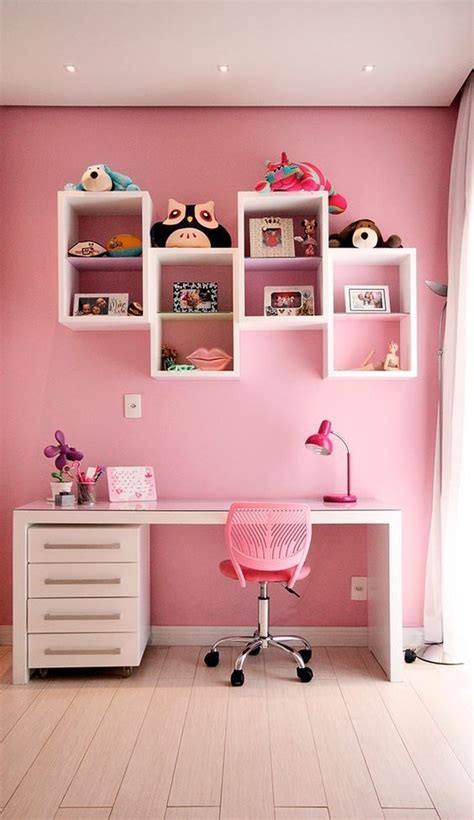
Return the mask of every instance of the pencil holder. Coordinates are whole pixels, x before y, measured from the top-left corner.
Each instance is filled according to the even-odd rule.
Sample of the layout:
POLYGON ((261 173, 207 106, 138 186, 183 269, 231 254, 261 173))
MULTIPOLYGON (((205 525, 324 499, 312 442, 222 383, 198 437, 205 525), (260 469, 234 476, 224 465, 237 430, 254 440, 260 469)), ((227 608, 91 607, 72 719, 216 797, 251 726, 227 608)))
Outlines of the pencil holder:
POLYGON ((78 496, 78 505, 86 505, 93 506, 96 502, 96 489, 94 484, 85 482, 77 482, 78 496))

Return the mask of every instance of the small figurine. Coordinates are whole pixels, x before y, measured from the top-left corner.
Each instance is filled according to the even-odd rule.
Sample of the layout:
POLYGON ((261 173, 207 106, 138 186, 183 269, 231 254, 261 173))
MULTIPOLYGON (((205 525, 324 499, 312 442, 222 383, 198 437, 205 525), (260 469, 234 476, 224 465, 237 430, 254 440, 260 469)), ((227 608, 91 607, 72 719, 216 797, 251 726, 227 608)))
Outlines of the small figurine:
POLYGON ((171 366, 175 365, 178 357, 177 351, 173 348, 165 344, 162 347, 161 357, 162 359, 162 369, 165 370, 169 369, 171 366))
POLYGON ((316 251, 317 243, 315 237, 317 223, 315 219, 308 219, 304 218, 301 223, 304 232, 304 236, 295 236, 294 239, 296 242, 301 243, 304 250, 304 255, 307 257, 312 257, 316 256, 316 251))
POLYGON ((360 366, 354 370, 379 371, 400 370, 399 356, 397 355, 398 345, 393 339, 389 344, 387 353, 383 361, 373 362, 371 360, 375 352, 374 348, 371 349, 360 366))

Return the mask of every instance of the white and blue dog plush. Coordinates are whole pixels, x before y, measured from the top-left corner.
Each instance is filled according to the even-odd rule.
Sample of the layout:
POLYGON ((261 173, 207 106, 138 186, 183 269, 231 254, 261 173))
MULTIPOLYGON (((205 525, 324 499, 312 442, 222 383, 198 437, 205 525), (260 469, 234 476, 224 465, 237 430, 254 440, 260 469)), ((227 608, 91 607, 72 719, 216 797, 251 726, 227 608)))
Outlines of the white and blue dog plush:
POLYGON ((89 166, 82 176, 81 181, 77 184, 69 183, 65 185, 65 190, 71 190, 95 192, 118 191, 140 191, 139 186, 134 183, 130 177, 119 172, 111 170, 109 167, 103 164, 89 166))

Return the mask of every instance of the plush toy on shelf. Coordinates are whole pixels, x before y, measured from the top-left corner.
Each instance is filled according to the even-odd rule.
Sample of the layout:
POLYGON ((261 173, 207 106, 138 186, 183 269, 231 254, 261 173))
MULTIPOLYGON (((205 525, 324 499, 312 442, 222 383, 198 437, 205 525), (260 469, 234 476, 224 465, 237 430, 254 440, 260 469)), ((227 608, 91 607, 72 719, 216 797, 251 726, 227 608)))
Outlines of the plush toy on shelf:
POLYGON ((113 257, 136 257, 142 255, 142 242, 138 237, 128 234, 120 234, 112 237, 107 243, 107 255, 113 257))
POLYGON ((170 198, 168 204, 168 216, 164 221, 155 223, 151 229, 151 242, 154 247, 193 248, 231 247, 232 243, 231 236, 225 228, 218 223, 215 214, 215 205, 213 201, 203 203, 187 205, 170 198))
POLYGON ((390 235, 387 240, 383 240, 382 234, 376 223, 369 219, 361 219, 351 223, 340 232, 329 236, 329 247, 337 248, 342 247, 352 247, 364 249, 369 249, 377 247, 394 248, 398 248, 402 247, 402 243, 401 238, 397 235, 390 235))
POLYGON ((301 223, 303 230, 303 236, 295 236, 294 238, 295 242, 302 243, 302 247, 304 248, 304 255, 307 257, 312 257, 316 256, 317 243, 315 238, 315 234, 317 226, 317 223, 315 219, 308 219, 304 218, 301 223))
POLYGON ((87 191, 92 192, 125 191, 139 191, 140 189, 129 176, 113 170, 106 165, 102 164, 94 165, 88 167, 83 174, 80 182, 76 184, 68 183, 65 186, 65 190, 87 191))
POLYGON ((347 203, 344 197, 336 192, 332 184, 318 167, 308 162, 290 162, 286 153, 282 152, 280 162, 266 162, 267 171, 265 175, 265 179, 257 183, 255 190, 262 193, 281 191, 293 192, 301 190, 308 191, 316 191, 323 190, 328 192, 329 213, 339 214, 346 210, 347 203))
POLYGON ((391 341, 388 346, 388 351, 383 361, 373 362, 371 361, 375 352, 374 348, 371 349, 363 361, 360 367, 354 368, 355 370, 374 371, 383 371, 400 370, 400 362, 398 354, 398 345, 395 341, 391 341))

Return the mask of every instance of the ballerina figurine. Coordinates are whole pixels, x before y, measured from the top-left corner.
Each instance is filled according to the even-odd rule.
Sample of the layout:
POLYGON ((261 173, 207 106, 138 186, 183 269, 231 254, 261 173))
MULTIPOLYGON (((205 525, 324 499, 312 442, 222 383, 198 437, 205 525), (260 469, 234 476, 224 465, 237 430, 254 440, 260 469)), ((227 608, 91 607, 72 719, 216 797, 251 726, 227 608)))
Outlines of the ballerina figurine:
POLYGON ((398 351, 398 344, 392 340, 389 344, 387 353, 383 361, 375 362, 371 361, 375 352, 375 348, 371 349, 363 361, 360 367, 354 369, 356 370, 381 371, 399 370, 400 368, 399 356, 397 355, 398 351))

